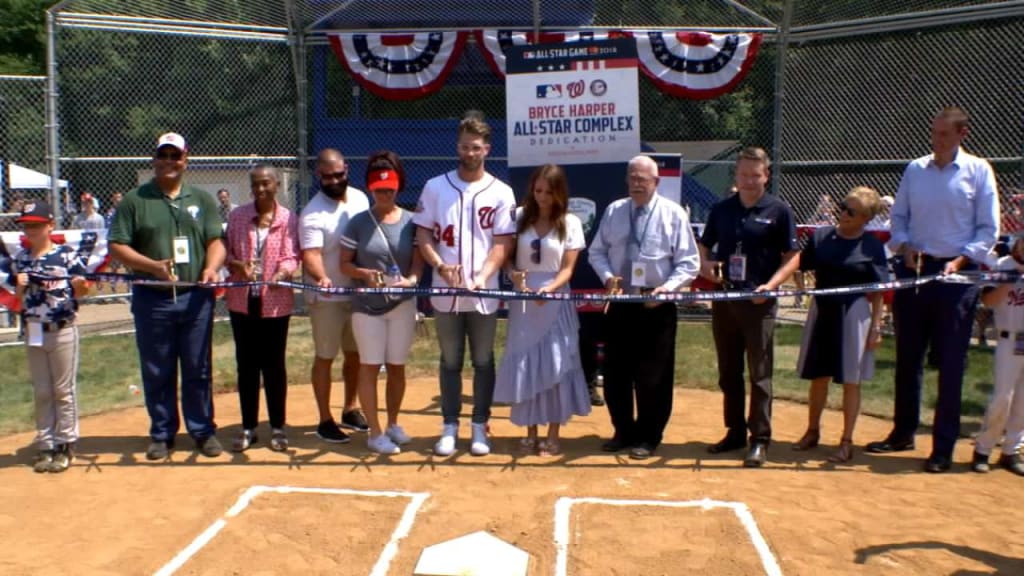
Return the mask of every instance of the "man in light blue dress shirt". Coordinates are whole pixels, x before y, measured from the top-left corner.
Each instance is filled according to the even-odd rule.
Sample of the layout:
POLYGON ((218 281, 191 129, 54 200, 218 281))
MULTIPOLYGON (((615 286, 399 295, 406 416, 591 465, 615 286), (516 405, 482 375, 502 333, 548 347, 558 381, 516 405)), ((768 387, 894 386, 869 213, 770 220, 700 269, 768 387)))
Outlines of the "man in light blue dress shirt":
MULTIPOLYGON (((964 151, 960 145, 968 133, 969 117, 960 108, 946 108, 934 117, 931 128, 932 154, 914 160, 905 169, 891 213, 891 251, 903 258, 894 265, 897 278, 910 278, 918 275, 951 274, 974 268, 986 259, 996 240, 999 218, 999 201, 994 173, 988 162, 964 151)), ((920 416, 923 364, 928 345, 936 347, 940 361, 938 395, 934 419, 932 452, 925 464, 925 471, 939 473, 950 469, 955 443, 959 435, 963 373, 979 291, 977 285, 936 282, 914 289, 896 291, 893 308, 896 332, 896 354, 894 428, 884 440, 867 444, 868 452, 886 453, 913 449, 920 416)))
MULTIPOLYGON (((654 294, 676 291, 689 285, 699 272, 699 255, 686 212, 677 203, 657 194, 658 170, 656 163, 647 156, 638 156, 629 161, 627 181, 629 196, 611 203, 606 209, 588 252, 589 262, 608 290, 618 287, 634 294, 654 294)), ((605 377, 605 399, 615 431, 613 438, 603 445, 602 450, 614 452, 629 448, 633 459, 649 458, 660 443, 672 410, 675 359, 676 307, 674 303, 613 303, 607 311, 605 377), (637 413, 634 418, 634 392, 637 413)))

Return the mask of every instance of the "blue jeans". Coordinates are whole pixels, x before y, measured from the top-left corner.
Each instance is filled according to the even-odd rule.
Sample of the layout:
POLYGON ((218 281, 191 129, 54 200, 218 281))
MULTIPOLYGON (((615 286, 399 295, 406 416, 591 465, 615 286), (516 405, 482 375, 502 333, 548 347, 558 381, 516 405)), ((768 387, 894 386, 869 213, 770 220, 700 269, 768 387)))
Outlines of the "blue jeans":
POLYGON ((497 318, 497 313, 486 315, 477 312, 439 313, 435 314, 435 324, 441 352, 440 367, 440 388, 443 420, 445 424, 454 424, 458 422, 461 410, 462 381, 461 374, 464 358, 465 342, 468 336, 472 366, 474 370, 473 383, 473 404, 472 423, 486 423, 490 416, 495 384, 495 370, 494 347, 497 318))
POLYGON ((196 440, 214 435, 215 429, 211 377, 211 354, 214 298, 212 289, 194 288, 187 291, 178 290, 176 302, 171 291, 143 286, 134 286, 132 304, 146 407, 151 420, 150 436, 155 441, 172 441, 180 426, 177 399, 179 364, 181 372, 181 403, 187 432, 196 440))

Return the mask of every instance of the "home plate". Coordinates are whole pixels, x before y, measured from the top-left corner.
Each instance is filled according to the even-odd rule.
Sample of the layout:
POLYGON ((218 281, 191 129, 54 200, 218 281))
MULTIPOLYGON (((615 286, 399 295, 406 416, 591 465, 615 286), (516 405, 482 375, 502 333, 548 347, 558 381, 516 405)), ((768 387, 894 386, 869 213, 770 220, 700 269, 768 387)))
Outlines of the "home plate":
POLYGON ((414 570, 414 576, 526 576, 529 562, 528 553, 486 532, 480 531, 425 548, 414 570))

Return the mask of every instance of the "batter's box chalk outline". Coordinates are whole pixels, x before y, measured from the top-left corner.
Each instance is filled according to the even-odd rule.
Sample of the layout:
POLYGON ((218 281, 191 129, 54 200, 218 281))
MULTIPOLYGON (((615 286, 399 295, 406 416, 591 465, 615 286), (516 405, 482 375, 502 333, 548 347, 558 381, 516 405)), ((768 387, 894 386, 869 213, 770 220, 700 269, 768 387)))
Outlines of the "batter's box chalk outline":
POLYGON ((249 488, 241 494, 236 502, 224 515, 213 523, 170 561, 156 572, 154 576, 171 576, 214 538, 226 525, 228 520, 238 516, 252 501, 256 496, 263 494, 313 494, 391 498, 406 498, 410 500, 389 539, 373 567, 370 576, 386 576, 392 562, 398 551, 399 542, 408 535, 415 521, 415 517, 430 494, 418 492, 361 490, 338 488, 329 488, 274 486, 256 486, 249 488))
POLYGON ((747 532, 758 555, 767 576, 783 576, 777 561, 760 531, 747 505, 741 502, 728 502, 708 499, 685 501, 611 499, 592 497, 582 497, 578 498, 562 497, 555 503, 554 539, 556 551, 555 576, 568 576, 568 549, 570 538, 571 508, 577 504, 593 504, 624 507, 638 507, 642 506, 676 508, 700 508, 704 510, 719 508, 732 510, 747 532))

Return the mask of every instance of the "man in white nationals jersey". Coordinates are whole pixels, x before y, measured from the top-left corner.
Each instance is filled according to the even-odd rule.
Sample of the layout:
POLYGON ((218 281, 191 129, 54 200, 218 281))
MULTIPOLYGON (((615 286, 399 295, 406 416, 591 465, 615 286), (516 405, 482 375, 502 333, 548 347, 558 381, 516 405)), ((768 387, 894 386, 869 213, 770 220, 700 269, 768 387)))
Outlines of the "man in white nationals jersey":
MULTIPOLYGON (((433 286, 497 289, 498 272, 511 248, 515 232, 515 200, 511 188, 486 171, 483 164, 490 150, 491 129, 480 117, 467 115, 459 125, 457 147, 459 165, 456 169, 429 180, 424 187, 413 220, 418 227, 417 242, 426 262, 434 268, 433 286)), ((484 455, 490 452, 487 430, 495 382, 494 342, 499 301, 494 299, 436 296, 431 298, 441 353, 440 384, 443 421, 442 436, 435 446, 435 454, 446 456, 454 453, 458 433, 462 386, 461 373, 467 336, 470 342, 471 361, 474 369, 473 384, 472 442, 470 450, 473 455, 484 455)))
MULTIPOLYGON (((972 462, 972 469, 980 474, 990 470, 990 454, 1002 438, 1002 452, 997 465, 1024 477, 1024 459, 1019 452, 1024 442, 1024 279, 1013 283, 1002 283, 996 287, 984 287, 981 302, 994 310, 996 327, 999 337, 995 354, 995 384, 981 429, 977 436, 972 462)), ((995 269, 1009 271, 1024 271, 1024 234, 1018 233, 1013 240, 1011 254, 998 260, 995 269)))

